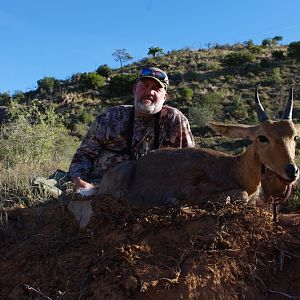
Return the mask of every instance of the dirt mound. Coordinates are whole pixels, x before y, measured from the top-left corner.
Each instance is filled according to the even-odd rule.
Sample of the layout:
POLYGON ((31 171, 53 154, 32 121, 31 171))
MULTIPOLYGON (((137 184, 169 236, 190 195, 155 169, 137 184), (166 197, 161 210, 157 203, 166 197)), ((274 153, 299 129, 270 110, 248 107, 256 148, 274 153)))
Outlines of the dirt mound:
POLYGON ((0 268, 1 272, 0 285, 0 299, 178 299, 286 299, 293 296, 300 296, 299 225, 292 226, 274 225, 272 221, 272 215, 267 211, 228 204, 225 208, 208 205, 204 207, 184 203, 175 207, 155 207, 149 208, 129 207, 124 200, 109 198, 93 199, 93 216, 87 228, 80 232, 72 215, 60 204, 42 208, 21 209, 1 213, 0 232, 0 268))

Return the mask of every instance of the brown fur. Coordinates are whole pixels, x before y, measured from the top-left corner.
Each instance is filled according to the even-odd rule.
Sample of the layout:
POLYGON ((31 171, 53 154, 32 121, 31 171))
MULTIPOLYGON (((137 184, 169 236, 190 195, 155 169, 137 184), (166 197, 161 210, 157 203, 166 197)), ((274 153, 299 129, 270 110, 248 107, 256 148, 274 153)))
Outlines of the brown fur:
MULTIPOLYGON (((124 172, 123 180, 130 177, 134 174, 130 183, 126 188, 126 195, 130 202, 163 204, 170 203, 182 198, 197 202, 202 201, 223 201, 227 199, 248 201, 252 195, 257 193, 261 183, 261 165, 263 164, 281 177, 288 179, 285 169, 290 164, 294 164, 295 152, 295 143, 294 139, 297 134, 297 130, 294 124, 290 121, 285 120, 277 122, 268 121, 256 126, 211 124, 212 128, 226 136, 240 138, 249 138, 253 142, 244 153, 235 156, 208 149, 161 149, 150 153, 136 162, 134 167, 129 168, 128 173, 124 172), (268 138, 269 143, 261 143, 257 137, 262 135, 268 138)), ((114 193, 120 189, 124 189, 122 178, 116 174, 120 166, 109 171, 103 180, 107 191, 109 186, 114 193), (118 177, 119 183, 111 178, 118 177)), ((106 194, 100 184, 99 194, 106 194)))

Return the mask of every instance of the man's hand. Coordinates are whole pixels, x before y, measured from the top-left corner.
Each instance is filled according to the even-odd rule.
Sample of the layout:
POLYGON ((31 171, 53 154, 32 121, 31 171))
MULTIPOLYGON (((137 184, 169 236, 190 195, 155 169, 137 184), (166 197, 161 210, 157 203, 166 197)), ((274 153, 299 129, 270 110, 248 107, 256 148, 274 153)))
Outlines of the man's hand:
POLYGON ((88 189, 94 189, 95 187, 94 185, 87 182, 83 180, 79 177, 77 177, 72 180, 73 184, 74 182, 75 188, 76 191, 81 188, 88 189))

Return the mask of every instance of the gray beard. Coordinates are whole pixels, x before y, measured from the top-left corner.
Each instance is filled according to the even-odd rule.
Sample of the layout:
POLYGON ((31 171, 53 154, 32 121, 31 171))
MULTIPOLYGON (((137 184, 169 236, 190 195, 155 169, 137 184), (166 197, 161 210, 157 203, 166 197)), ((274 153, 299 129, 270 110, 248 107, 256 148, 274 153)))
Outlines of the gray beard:
POLYGON ((141 103, 136 100, 135 101, 135 109, 138 111, 143 112, 141 113, 155 114, 159 112, 161 110, 162 106, 157 104, 158 103, 152 103, 149 105, 145 105, 141 103))

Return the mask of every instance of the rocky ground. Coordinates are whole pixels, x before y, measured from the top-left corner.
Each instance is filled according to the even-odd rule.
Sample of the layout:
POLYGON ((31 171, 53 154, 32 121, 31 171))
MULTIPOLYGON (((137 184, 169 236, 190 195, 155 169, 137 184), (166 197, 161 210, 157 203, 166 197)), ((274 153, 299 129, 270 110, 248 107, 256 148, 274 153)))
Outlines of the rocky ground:
POLYGON ((93 215, 87 228, 80 231, 72 215, 62 204, 56 203, 41 208, 26 208, 1 212, 0 233, 0 299, 7 299, 192 299, 300 299, 300 260, 299 256, 300 244, 299 217, 295 215, 283 216, 278 224, 273 223, 271 213, 265 209, 260 209, 228 204, 224 207, 218 207, 209 203, 203 207, 186 202, 174 207, 155 207, 149 208, 129 207, 125 200, 103 197, 92 199, 93 215))

